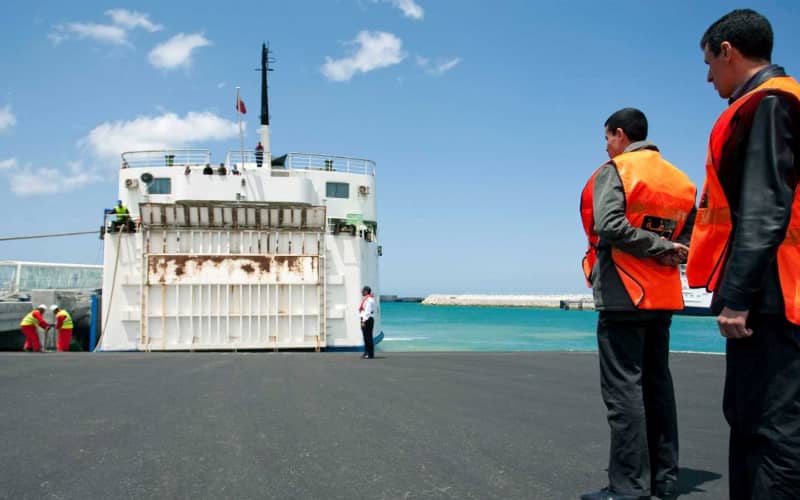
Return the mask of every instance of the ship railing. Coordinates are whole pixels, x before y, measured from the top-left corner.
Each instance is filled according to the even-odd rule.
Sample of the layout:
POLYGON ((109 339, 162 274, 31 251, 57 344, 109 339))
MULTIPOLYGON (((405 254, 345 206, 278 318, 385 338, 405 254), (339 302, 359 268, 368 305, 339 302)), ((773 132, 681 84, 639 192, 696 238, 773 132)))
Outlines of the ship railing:
POLYGON ((101 239, 103 239, 103 234, 120 232, 133 233, 138 232, 141 224, 141 217, 130 214, 118 216, 117 214, 113 213, 113 209, 105 209, 103 226, 101 229, 101 239))
MULTIPOLYGON (((227 152, 225 159, 225 164, 230 167, 236 165, 241 166, 251 164, 256 166, 259 162, 259 156, 255 150, 231 150, 227 152)), ((263 161, 264 153, 260 152, 260 161, 263 161)))
POLYGON ((122 153, 122 161, 121 168, 169 167, 204 166, 211 163, 211 155, 208 149, 165 149, 163 150, 131 151, 122 153))
MULTIPOLYGON (((291 170, 306 170, 329 171, 352 173, 368 175, 375 175, 376 165, 374 161, 366 159, 310 153, 294 153, 287 153, 284 163, 284 168, 291 170)), ((274 158, 274 162, 280 160, 274 158)))

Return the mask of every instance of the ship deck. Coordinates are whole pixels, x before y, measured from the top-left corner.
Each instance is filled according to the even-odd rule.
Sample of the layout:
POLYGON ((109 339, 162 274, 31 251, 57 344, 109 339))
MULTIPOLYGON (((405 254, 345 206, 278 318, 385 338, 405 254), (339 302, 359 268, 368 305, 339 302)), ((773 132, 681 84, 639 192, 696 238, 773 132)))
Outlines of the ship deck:
MULTIPOLYGON (((569 499, 604 485, 609 435, 600 396, 597 353, 530 352, 526 353, 380 353, 376 360, 361 360, 355 353, 99 353, 0 353, 0 412, 4 423, 0 436, 0 498, 338 498, 569 499)), ((725 358, 713 355, 672 354, 672 367, 678 405, 681 464, 679 492, 686 499, 726 499, 727 426, 720 411, 725 358)))

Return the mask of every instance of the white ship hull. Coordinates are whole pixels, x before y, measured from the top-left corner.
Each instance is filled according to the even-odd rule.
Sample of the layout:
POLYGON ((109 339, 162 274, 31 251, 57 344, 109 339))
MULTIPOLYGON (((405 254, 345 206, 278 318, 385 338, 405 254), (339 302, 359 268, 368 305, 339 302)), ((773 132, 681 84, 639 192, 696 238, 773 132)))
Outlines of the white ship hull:
MULTIPOLYGON (((374 192, 374 163, 358 159, 360 169, 351 168, 357 160, 313 155, 290 155, 295 162, 282 168, 257 168, 255 162, 238 163, 243 175, 202 175, 205 162, 182 161, 179 153, 169 166, 130 165, 120 173, 120 199, 130 208, 136 231, 109 232, 105 235, 102 336, 97 350, 255 350, 276 349, 357 350, 363 347, 358 310, 361 286, 368 285, 379 295, 377 229, 374 192), (347 185, 348 196, 328 197, 330 184, 347 185), (170 188, 168 194, 147 192, 155 182, 170 188), (149 183, 141 182, 145 172, 154 179, 149 183), (298 166, 299 158, 314 160, 298 166), (317 159, 323 168, 313 167, 317 159)), ((381 340, 379 307, 375 320, 376 341, 381 340)))

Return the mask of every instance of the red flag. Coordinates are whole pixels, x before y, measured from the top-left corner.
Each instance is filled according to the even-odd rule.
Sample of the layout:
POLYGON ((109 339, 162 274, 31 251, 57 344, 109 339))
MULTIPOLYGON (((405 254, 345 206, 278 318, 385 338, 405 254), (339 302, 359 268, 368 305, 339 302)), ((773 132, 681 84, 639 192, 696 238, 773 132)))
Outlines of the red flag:
POLYGON ((241 98, 237 95, 237 99, 236 108, 240 113, 245 114, 246 114, 246 109, 245 104, 241 98))

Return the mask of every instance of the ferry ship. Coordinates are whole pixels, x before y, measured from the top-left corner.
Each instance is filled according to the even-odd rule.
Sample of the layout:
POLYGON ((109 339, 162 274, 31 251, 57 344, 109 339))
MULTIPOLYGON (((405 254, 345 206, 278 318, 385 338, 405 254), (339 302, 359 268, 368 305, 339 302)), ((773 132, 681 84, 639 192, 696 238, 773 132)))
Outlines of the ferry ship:
MULTIPOLYGON (((370 286, 377 298, 380 292, 378 261, 381 251, 376 210, 375 162, 366 159, 311 153, 290 153, 273 158, 270 146, 267 82, 269 51, 264 44, 261 59, 261 125, 258 133, 263 150, 231 150, 219 165, 207 150, 185 149, 158 151, 132 151, 123 153, 119 178, 118 197, 130 212, 129 218, 107 212, 103 231, 104 249, 101 330, 97 351, 155 351, 306 349, 321 351, 362 349, 363 343, 358 312, 362 286, 370 286)), ((382 341, 379 304, 375 316, 375 343, 382 341)))
POLYGON ((685 264, 680 266, 680 272, 682 287, 682 291, 684 303, 684 309, 676 313, 678 314, 700 316, 708 316, 712 315, 710 308, 712 294, 704 289, 690 288, 685 273, 685 264))

